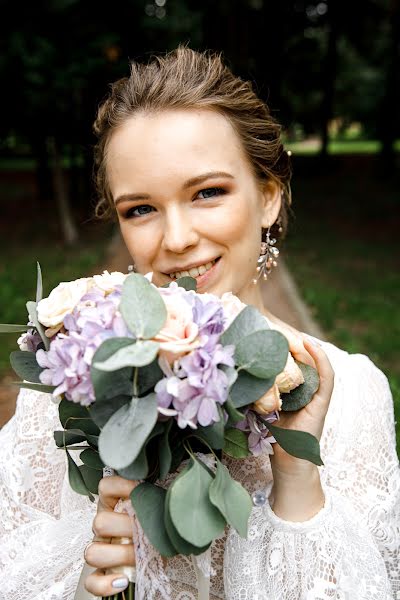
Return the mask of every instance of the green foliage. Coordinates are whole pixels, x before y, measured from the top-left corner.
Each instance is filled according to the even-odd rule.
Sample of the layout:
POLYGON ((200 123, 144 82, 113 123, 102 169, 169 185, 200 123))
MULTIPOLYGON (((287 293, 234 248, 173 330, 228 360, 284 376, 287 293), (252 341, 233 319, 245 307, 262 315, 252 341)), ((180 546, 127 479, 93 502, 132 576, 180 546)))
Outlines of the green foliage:
POLYGON ((235 408, 240 408, 255 402, 259 399, 271 388, 275 381, 275 376, 265 379, 258 378, 245 371, 240 371, 237 380, 232 387, 230 391, 230 397, 235 408))
POLYGON ((312 400, 313 396, 319 387, 319 378, 318 371, 309 365, 296 361, 295 361, 302 372, 304 379, 304 383, 299 386, 288 393, 281 394, 282 404, 282 410, 287 411, 295 411, 300 409, 307 405, 312 400))
POLYGON ((137 338, 146 339, 152 338, 158 333, 165 322, 167 315, 167 310, 164 301, 158 292, 149 282, 144 276, 132 272, 124 281, 120 307, 121 314, 130 330, 137 338))
POLYGON ((242 338, 237 344, 235 350, 235 363, 255 377, 267 379, 277 376, 284 368, 286 364, 289 349, 287 340, 280 332, 272 330, 267 330, 263 331, 256 331, 242 338))
POLYGON ((101 362, 94 362, 94 367, 98 370, 109 372, 132 366, 139 367, 147 365, 154 361, 159 349, 159 344, 153 341, 143 341, 139 340, 117 350, 115 353, 106 360, 101 362))
POLYGON ((314 436, 307 432, 300 431, 281 428, 271 424, 272 423, 266 423, 268 428, 279 444, 284 450, 293 456, 309 461, 319 466, 324 464, 320 455, 320 449, 318 440, 314 436))
POLYGON ((50 340, 46 337, 44 328, 38 320, 37 313, 37 306, 36 302, 29 301, 25 304, 28 312, 30 322, 32 322, 40 336, 46 350, 49 350, 50 340))
POLYGON ((93 503, 94 498, 91 492, 86 484, 83 476, 81 471, 69 454, 68 450, 65 450, 66 452, 68 464, 68 472, 69 482, 73 490, 79 494, 88 496, 93 503))
POLYGON ((234 344, 235 345, 239 343, 245 337, 257 331, 269 330, 269 326, 266 319, 262 316, 260 312, 252 306, 246 306, 236 317, 221 337, 221 343, 224 345, 234 344))
POLYGON ((223 450, 226 454, 234 458, 244 458, 250 455, 250 452, 248 448, 248 439, 246 433, 238 429, 234 428, 228 428, 225 432, 225 442, 223 450))
POLYGON ((196 291, 197 287, 197 284, 196 279, 191 277, 186 276, 178 279, 177 282, 178 286, 183 288, 187 291, 192 290, 196 291))
POLYGON ((26 351, 15 351, 10 354, 10 363, 16 374, 22 379, 32 383, 41 383, 39 376, 43 369, 39 365, 36 360, 36 357, 34 353, 26 351))
POLYGON ((1 323, 0 326, 0 333, 11 333, 26 332, 28 328, 27 325, 11 324, 5 324, 1 323))

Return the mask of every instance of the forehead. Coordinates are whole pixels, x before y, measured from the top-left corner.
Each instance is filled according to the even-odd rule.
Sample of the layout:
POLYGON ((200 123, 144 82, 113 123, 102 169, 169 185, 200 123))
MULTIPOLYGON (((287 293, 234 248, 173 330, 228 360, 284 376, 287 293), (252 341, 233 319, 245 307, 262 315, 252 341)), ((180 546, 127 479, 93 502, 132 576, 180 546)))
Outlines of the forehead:
POLYGON ((227 171, 239 177, 243 174, 249 174, 251 170, 241 145, 239 137, 228 120, 222 115, 212 111, 203 110, 185 110, 167 111, 154 114, 139 114, 129 119, 112 134, 107 151, 107 169, 109 181, 113 195, 121 191, 119 188, 130 181, 140 184, 156 183, 165 178, 179 177, 186 178, 210 171, 216 170, 227 171))

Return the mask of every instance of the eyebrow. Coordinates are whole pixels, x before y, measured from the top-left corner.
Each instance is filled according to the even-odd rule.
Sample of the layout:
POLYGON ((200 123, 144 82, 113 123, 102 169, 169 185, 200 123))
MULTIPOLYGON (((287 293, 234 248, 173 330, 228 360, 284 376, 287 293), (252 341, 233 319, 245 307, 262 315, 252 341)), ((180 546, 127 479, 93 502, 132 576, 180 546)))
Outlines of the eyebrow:
MULTIPOLYGON (((209 179, 224 178, 234 179, 234 176, 232 174, 222 171, 211 171, 186 180, 181 188, 185 190, 200 184, 209 179)), ((142 193, 127 193, 119 196, 115 201, 115 206, 122 202, 128 201, 141 200, 148 200, 152 197, 148 194, 142 193)))

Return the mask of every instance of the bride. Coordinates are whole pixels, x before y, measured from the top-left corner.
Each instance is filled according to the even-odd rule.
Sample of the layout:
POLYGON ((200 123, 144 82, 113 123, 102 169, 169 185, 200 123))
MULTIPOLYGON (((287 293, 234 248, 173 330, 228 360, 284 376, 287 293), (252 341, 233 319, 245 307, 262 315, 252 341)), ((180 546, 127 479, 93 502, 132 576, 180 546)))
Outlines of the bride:
MULTIPOLYGON (((271 454, 226 462, 233 476, 260 499, 252 510, 247 541, 230 530, 212 545, 210 598, 233 600, 388 600, 400 597, 400 469, 396 454, 393 403, 386 376, 363 354, 349 354, 327 342, 311 338, 276 319, 264 308, 256 268, 261 244, 267 233, 281 241, 286 231, 290 202, 290 159, 280 139, 280 127, 248 83, 234 76, 217 55, 180 48, 168 55, 155 57, 146 65, 133 63, 130 77, 117 81, 100 107, 95 124, 98 141, 95 154, 98 196, 97 216, 117 216, 124 241, 139 273, 153 272, 153 283, 160 286, 187 272, 198 280, 198 291, 221 295, 228 290, 262 311, 272 327, 286 334, 293 356, 318 368, 321 385, 309 405, 295 413, 280 413, 280 426, 310 432, 320 440, 322 468, 289 455, 275 442, 271 454)), ((135 565, 142 582, 138 597, 148 600, 191 600, 197 598, 195 573, 187 556, 161 561, 137 526, 132 540, 132 517, 113 511, 119 499, 128 497, 135 484, 117 476, 102 478, 97 507, 69 489, 64 454, 55 449, 52 433, 58 424, 57 409, 46 394, 25 390, 20 393, 16 414, 0 433, 0 476, 1 496, 0 598, 7 600, 73 600, 85 559, 92 571, 83 581, 89 596, 108 596, 127 588, 128 581, 120 565, 135 565), (129 537, 133 543, 107 543, 110 538, 129 537)))

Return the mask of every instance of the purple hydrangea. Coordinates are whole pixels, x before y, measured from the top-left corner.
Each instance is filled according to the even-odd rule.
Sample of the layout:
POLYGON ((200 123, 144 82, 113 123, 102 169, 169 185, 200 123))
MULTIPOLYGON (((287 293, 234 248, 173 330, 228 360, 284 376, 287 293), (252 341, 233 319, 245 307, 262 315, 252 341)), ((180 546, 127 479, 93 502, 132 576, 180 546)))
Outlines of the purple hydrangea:
MULTIPOLYGON (((236 424, 236 428, 237 428, 245 432, 249 432, 248 441, 249 450, 256 456, 263 454, 274 454, 272 443, 276 442, 275 438, 270 434, 267 426, 259 417, 256 412, 248 409, 245 413, 245 419, 236 424)), ((262 420, 272 423, 280 418, 277 411, 273 411, 264 416, 262 420)))
POLYGON ((31 329, 24 333, 18 338, 17 343, 21 351, 26 351, 35 353, 42 342, 41 338, 36 329, 31 329))
POLYGON ((96 399, 90 377, 90 367, 94 353, 105 339, 112 337, 132 336, 117 309, 121 298, 121 290, 120 285, 115 291, 106 296, 100 289, 94 288, 82 298, 80 302, 73 312, 67 315, 64 320, 64 326, 66 333, 58 333, 51 342, 49 351, 38 350, 36 354, 37 361, 44 369, 40 375, 40 379, 43 384, 56 386, 53 395, 59 395, 64 393, 66 398, 82 405, 89 405, 96 399))

